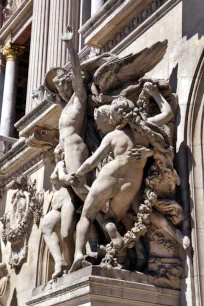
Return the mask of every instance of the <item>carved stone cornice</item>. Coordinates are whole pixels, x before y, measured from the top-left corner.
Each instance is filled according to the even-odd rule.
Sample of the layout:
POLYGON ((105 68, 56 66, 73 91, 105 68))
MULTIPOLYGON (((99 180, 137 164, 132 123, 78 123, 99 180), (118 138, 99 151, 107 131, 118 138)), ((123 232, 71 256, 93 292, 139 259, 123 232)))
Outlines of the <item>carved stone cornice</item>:
POLYGON ((2 41, 6 41, 10 34, 12 33, 14 40, 16 35, 20 35, 24 30, 26 25, 27 25, 32 22, 31 21, 32 13, 33 0, 24 0, 20 6, 6 22, 5 22, 0 30, 0 40, 2 41), (15 30, 15 31, 12 30, 16 29, 15 30))
POLYGON ((101 48, 101 53, 112 51, 117 54, 123 49, 121 45, 125 44, 125 48, 155 22, 164 15, 178 3, 182 0, 147 0, 143 1, 125 0, 127 1, 121 0, 118 1, 110 0, 105 3, 102 10, 95 15, 90 19, 79 29, 79 33, 85 38, 85 43, 91 46, 101 48), (129 15, 126 14, 129 9, 129 15))
POLYGON ((182 0, 153 0, 145 7, 119 31, 114 35, 111 40, 109 40, 105 43, 101 49, 101 53, 112 51, 113 53, 118 54, 134 41, 156 22, 159 19, 163 16, 177 4, 182 0))
POLYGON ((25 128, 32 122, 36 119, 42 114, 47 111, 51 108, 57 107, 50 102, 46 100, 44 100, 39 104, 34 108, 34 109, 24 116, 17 122, 14 124, 15 128, 20 132, 25 128))
POLYGON ((2 49, 2 53, 5 57, 7 61, 10 60, 14 61, 18 60, 24 55, 24 51, 25 47, 14 44, 10 42, 11 43, 6 44, 2 49))

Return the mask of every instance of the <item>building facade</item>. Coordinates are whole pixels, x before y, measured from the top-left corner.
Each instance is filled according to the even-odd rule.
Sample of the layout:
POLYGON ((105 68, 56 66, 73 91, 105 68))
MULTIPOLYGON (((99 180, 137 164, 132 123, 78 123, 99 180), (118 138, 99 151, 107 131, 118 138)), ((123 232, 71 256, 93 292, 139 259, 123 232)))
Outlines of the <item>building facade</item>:
MULTIPOLYGON (((203 115, 204 97, 204 0, 45 0, 20 0, 6 1, 0 0, 0 40, 1 44, 0 63, 0 175, 1 259, 0 302, 3 306, 42 305, 106 305, 111 303, 121 305, 159 305, 202 306, 204 302, 204 262, 203 257, 204 219, 203 201, 204 197, 203 115), (113 280, 106 274, 104 282, 79 281, 80 274, 67 281, 72 283, 73 288, 65 290, 63 281, 59 281, 60 290, 52 286, 44 291, 54 270, 54 262, 44 241, 41 230, 43 217, 50 211, 53 194, 50 177, 55 167, 54 150, 59 141, 58 123, 62 111, 59 105, 52 103, 44 86, 45 74, 55 67, 62 67, 69 70, 71 66, 66 44, 62 42, 61 37, 68 23, 74 28, 73 42, 81 63, 108 52, 121 58, 138 53, 145 48, 149 48, 159 41, 168 41, 165 53, 158 64, 146 73, 147 78, 167 80, 178 99, 178 108, 176 112, 174 148, 175 152, 174 165, 181 181, 177 191, 177 200, 183 209, 185 219, 180 228, 190 238, 191 246, 182 258, 183 272, 180 283, 180 290, 155 287, 149 279, 139 281, 141 288, 134 285, 137 281, 122 285, 117 283, 117 274, 113 280), (7 233, 12 227, 10 214, 15 202, 21 198, 25 200, 28 196, 32 203, 29 218, 23 221, 23 228, 14 228, 13 238, 7 233)), ((22 210, 14 219, 22 218, 22 210)))

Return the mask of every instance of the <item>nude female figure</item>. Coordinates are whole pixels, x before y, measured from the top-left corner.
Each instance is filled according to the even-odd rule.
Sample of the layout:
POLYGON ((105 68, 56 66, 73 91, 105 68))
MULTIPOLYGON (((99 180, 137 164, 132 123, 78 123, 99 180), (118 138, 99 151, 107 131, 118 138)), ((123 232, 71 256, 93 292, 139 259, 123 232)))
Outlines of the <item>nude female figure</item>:
MULTIPOLYGON (((114 222, 111 220, 106 220, 105 227, 113 243, 114 247, 120 249, 123 242, 122 238, 118 232, 115 223, 121 220, 125 215, 129 209, 133 199, 138 192, 141 186, 143 175, 143 171, 148 158, 154 154, 154 150, 149 148, 149 141, 139 133, 133 132, 127 122, 123 123, 123 119, 117 110, 122 106, 119 104, 125 104, 124 108, 134 109, 134 103, 124 98, 121 98, 113 101, 110 107, 110 118, 109 123, 114 129, 113 131, 108 133, 103 139, 100 146, 94 154, 84 162, 75 175, 75 180, 96 167, 101 160, 110 153, 113 153, 114 160, 105 165, 94 182, 85 201, 81 217, 77 225, 76 240, 76 245, 74 262, 70 270, 72 272, 81 268, 84 248, 89 235, 90 224, 95 219, 98 212, 109 202, 110 209, 114 218, 114 222), (115 129, 120 126, 122 129, 115 129)), ((152 122, 162 125, 169 121, 172 117, 172 113, 168 103, 159 93, 156 87, 152 88, 152 84, 146 84, 145 88, 149 94, 153 95, 162 113, 155 119, 154 116, 152 122)), ((103 125, 100 117, 101 113, 101 107, 95 113, 95 121, 100 124, 99 128, 105 133, 107 128, 107 123, 103 125)))

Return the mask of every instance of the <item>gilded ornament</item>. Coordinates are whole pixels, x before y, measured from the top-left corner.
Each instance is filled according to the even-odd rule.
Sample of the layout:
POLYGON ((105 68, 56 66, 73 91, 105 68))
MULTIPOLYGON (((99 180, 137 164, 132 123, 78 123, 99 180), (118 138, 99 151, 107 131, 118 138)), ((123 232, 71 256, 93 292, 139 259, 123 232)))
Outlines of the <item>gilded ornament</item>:
POLYGON ((6 45, 2 48, 2 54, 5 56, 6 60, 17 60, 21 57, 23 56, 25 47, 23 46, 16 45, 12 43, 10 43, 6 45))

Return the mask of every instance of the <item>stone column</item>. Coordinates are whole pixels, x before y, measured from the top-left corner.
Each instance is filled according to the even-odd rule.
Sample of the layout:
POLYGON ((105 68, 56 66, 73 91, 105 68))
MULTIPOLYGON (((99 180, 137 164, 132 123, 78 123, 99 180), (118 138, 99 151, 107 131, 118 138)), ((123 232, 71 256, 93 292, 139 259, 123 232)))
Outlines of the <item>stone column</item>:
POLYGON ((96 11, 99 11, 104 4, 105 2, 105 0, 92 0, 91 3, 91 16, 92 16, 98 12, 96 11))
POLYGON ((19 46, 9 43, 1 50, 6 59, 6 66, 4 86, 3 98, 1 118, 1 124, 0 135, 5 136, 12 137, 14 128, 15 118, 16 92, 17 94, 18 71, 18 62, 19 58, 23 55, 24 51, 24 47, 19 46))
MULTIPOLYGON (((90 19, 91 15, 91 0, 81 0, 80 9, 80 28, 85 24, 88 19, 90 19)), ((84 46, 84 40, 82 36, 83 35, 80 35, 79 46, 79 50, 81 50, 84 46)))
POLYGON ((5 72, 5 61, 3 57, 2 53, 0 53, 0 118, 1 116, 2 107, 3 97, 4 84, 5 72))
POLYGON ((62 0, 58 1, 54 0, 50 0, 50 14, 49 31, 48 44, 49 46, 48 51, 47 70, 53 67, 63 67, 68 61, 68 54, 66 44, 62 42, 61 38, 62 34, 65 30, 68 24, 74 27, 74 43, 76 48, 78 44, 78 35, 79 13, 79 0, 62 0))
MULTIPOLYGON (((32 105, 32 92, 37 88, 43 83, 45 74, 47 70, 47 58, 48 48, 51 48, 48 44, 48 32, 52 31, 49 27, 50 7, 50 0, 34 0, 33 11, 32 31, 31 36, 30 58, 29 61, 28 85, 27 89, 26 112, 27 113, 32 110, 33 106, 32 105)), ((61 1, 56 1, 61 3, 61 1)))

